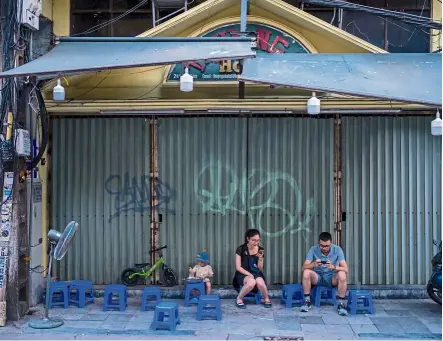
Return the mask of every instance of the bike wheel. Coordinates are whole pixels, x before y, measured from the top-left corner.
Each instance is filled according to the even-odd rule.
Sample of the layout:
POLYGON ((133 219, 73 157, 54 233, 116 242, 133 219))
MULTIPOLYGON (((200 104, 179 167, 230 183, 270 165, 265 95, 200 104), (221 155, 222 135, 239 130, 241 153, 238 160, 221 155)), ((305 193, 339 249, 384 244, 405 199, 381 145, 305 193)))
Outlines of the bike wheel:
POLYGON ((442 305, 442 294, 440 290, 436 288, 431 284, 428 284, 427 286, 427 290, 428 294, 432 300, 440 305, 442 305))
POLYGON ((124 285, 128 286, 132 286, 136 285, 138 276, 134 276, 131 278, 129 277, 137 272, 135 269, 129 268, 123 271, 121 275, 121 280, 124 285))
POLYGON ((177 278, 175 273, 171 268, 167 267, 166 266, 163 270, 163 279, 164 285, 169 287, 177 284, 177 278))

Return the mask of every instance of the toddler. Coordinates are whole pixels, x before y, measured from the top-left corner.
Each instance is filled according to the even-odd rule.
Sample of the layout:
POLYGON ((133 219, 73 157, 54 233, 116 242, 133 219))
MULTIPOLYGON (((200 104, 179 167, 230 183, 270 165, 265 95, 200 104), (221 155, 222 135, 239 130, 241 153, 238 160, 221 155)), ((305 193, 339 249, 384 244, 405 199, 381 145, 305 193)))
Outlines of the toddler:
POLYGON ((214 275, 212 268, 209 264, 209 258, 208 254, 205 250, 197 254, 196 261, 197 264, 192 268, 191 266, 189 269, 189 277, 194 277, 203 279, 205 286, 206 294, 209 295, 211 291, 211 284, 210 280, 214 275))

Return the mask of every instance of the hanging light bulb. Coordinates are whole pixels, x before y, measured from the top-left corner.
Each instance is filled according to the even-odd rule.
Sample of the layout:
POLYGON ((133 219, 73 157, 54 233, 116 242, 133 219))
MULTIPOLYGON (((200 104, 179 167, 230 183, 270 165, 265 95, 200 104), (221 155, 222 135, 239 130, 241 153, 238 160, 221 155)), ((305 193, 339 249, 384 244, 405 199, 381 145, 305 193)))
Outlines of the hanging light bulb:
POLYGON ((189 92, 193 91, 193 77, 188 73, 188 69, 186 66, 185 71, 185 72, 180 78, 180 90, 184 92, 189 92))
POLYGON ((316 97, 316 93, 314 92, 312 92, 312 97, 308 100, 307 105, 307 111, 309 115, 318 115, 320 112, 320 100, 316 97))
POLYGON ((59 77, 57 80, 57 84, 53 89, 53 100, 56 101, 64 101, 65 99, 65 90, 63 86, 61 85, 61 81, 59 77))
POLYGON ((437 109, 436 117, 431 123, 431 134, 435 136, 441 136, 442 134, 442 120, 440 117, 439 109, 438 111, 437 109))

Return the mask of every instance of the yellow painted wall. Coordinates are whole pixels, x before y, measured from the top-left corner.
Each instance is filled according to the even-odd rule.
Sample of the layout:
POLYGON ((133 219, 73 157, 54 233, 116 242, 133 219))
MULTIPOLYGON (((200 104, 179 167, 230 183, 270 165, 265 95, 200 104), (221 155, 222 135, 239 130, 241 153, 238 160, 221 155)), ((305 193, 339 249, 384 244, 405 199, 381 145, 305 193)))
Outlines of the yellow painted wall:
POLYGON ((53 0, 53 4, 52 8, 54 27, 53 25, 54 34, 57 36, 66 36, 70 34, 70 0, 53 0))
POLYGON ((53 0, 42 0, 42 15, 47 18, 51 20, 53 20, 53 0))
MULTIPOLYGON (((442 45, 442 31, 432 30, 431 31, 432 35, 430 37, 430 48, 431 52, 434 51, 441 49, 442 45)), ((441 22, 442 20, 442 4, 440 0, 432 0, 431 5, 431 16, 433 20, 441 22)))

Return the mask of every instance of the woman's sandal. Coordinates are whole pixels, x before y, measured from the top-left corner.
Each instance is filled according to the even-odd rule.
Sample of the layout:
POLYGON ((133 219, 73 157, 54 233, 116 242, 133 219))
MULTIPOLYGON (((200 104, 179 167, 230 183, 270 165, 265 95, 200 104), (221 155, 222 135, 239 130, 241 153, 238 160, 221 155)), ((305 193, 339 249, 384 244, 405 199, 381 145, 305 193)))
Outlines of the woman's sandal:
POLYGON ((246 307, 244 303, 245 302, 238 303, 236 300, 236 307, 240 309, 246 309, 246 307))
POLYGON ((264 302, 264 307, 267 308, 271 308, 272 306, 272 304, 269 300, 268 302, 264 302))

